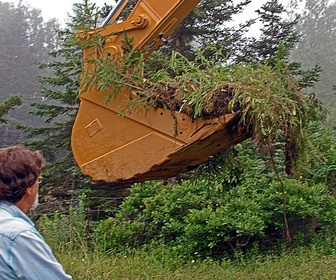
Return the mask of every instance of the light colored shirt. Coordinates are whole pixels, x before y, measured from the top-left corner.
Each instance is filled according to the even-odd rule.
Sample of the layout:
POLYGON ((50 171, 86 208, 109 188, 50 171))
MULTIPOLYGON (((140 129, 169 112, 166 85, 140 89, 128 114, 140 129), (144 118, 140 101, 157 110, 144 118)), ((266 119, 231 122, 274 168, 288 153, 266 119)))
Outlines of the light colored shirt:
POLYGON ((6 202, 0 202, 0 279, 8 280, 13 279, 38 280, 45 280, 72 279, 72 277, 66 274, 61 264, 56 259, 51 249, 39 232, 38 232, 33 223, 27 215, 14 205, 6 202))

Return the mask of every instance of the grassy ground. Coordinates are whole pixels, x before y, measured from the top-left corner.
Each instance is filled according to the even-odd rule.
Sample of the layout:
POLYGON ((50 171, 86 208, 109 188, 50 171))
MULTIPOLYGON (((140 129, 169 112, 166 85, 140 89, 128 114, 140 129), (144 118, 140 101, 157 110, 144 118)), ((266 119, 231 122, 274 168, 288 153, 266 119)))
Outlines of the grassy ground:
POLYGON ((179 263, 178 261, 161 255, 159 260, 153 255, 149 255, 142 252, 131 255, 100 255, 94 252, 84 254, 70 251, 56 252, 59 261, 63 264, 66 271, 76 279, 92 279, 96 280, 101 279, 149 279, 162 280, 160 279, 177 280, 201 279, 208 280, 226 279, 233 280, 239 279, 258 280, 274 280, 281 279, 310 280, 319 279, 332 280, 336 279, 336 254, 326 254, 320 253, 314 250, 304 250, 294 253, 289 253, 279 257, 271 256, 260 258, 254 257, 250 260, 226 261, 221 262, 205 261, 197 261, 186 264, 179 263))

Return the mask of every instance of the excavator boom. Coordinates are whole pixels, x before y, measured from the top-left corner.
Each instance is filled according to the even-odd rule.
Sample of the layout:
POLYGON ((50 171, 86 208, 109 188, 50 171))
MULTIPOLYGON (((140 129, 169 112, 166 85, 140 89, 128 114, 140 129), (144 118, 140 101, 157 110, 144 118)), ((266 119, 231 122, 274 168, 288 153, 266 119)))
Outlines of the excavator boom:
MULTIPOLYGON (((72 148, 74 156, 83 174, 91 176, 95 181, 116 182, 141 182, 146 180, 170 178, 189 170, 208 160, 209 156, 213 155, 229 146, 247 139, 247 131, 240 131, 238 124, 240 117, 236 114, 230 114, 208 120, 192 118, 188 115, 159 108, 151 108, 145 112, 133 112, 125 116, 120 116, 120 106, 127 104, 132 93, 129 88, 123 87, 115 98, 106 104, 105 99, 107 93, 94 87, 88 89, 82 84, 80 95, 81 102, 72 133, 72 148)), ((149 56, 162 42, 198 4, 201 0, 139 0, 126 20, 121 22, 114 22, 128 1, 119 1, 116 7, 106 20, 101 28, 94 30, 95 35, 110 36, 103 46, 104 50, 112 55, 122 52, 123 37, 125 32, 133 41, 134 49, 146 49, 149 56)), ((89 47, 83 50, 84 61, 97 54, 97 49, 89 47)), ((85 68, 92 67, 89 63, 85 63, 85 68)))

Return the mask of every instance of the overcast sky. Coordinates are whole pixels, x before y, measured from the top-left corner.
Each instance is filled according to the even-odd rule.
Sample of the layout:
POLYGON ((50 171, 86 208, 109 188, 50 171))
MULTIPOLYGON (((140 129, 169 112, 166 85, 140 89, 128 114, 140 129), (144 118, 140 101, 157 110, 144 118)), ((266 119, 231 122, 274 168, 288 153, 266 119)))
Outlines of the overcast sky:
MULTIPOLYGON (((64 22, 67 18, 69 13, 72 14, 72 7, 73 3, 80 3, 83 1, 77 0, 58 0, 54 1, 46 0, 22 0, 23 4, 27 4, 34 8, 40 9, 42 13, 44 20, 48 20, 52 18, 56 18, 60 20, 60 22, 64 22)), ((98 7, 103 7, 104 3, 111 4, 115 4, 115 0, 92 0, 91 3, 96 3, 98 7)), ((20 0, 1 0, 1 2, 9 2, 18 3, 20 0)))
MULTIPOLYGON (((45 0, 23 0, 23 3, 39 9, 42 11, 42 15, 44 20, 48 20, 52 18, 56 18, 60 20, 60 22, 64 22, 67 18, 69 13, 72 14, 72 7, 73 3, 83 2, 79 0, 59 0, 55 1, 45 0)), ((242 18, 247 19, 251 13, 257 9, 263 4, 267 2, 267 0, 252 0, 245 12, 242 18)), ((102 7, 106 3, 110 5, 114 5, 116 1, 112 0, 92 0, 91 3, 96 3, 98 7, 102 7)), ((18 3, 20 0, 0 0, 2 2, 9 2, 18 3)), ((280 0, 286 6, 289 0, 280 0)), ((238 0, 234 0, 234 2, 241 2, 238 0)))

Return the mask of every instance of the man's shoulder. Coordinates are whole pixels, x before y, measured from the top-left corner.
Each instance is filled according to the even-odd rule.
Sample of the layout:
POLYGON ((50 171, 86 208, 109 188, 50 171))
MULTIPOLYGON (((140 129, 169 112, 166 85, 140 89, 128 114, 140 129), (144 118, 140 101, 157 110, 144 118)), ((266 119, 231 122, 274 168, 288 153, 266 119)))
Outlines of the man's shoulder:
POLYGON ((33 226, 22 219, 17 217, 0 217, 0 235, 1 235, 10 239, 13 240, 20 234, 23 232, 27 231, 31 231, 35 232, 35 228, 33 226))

